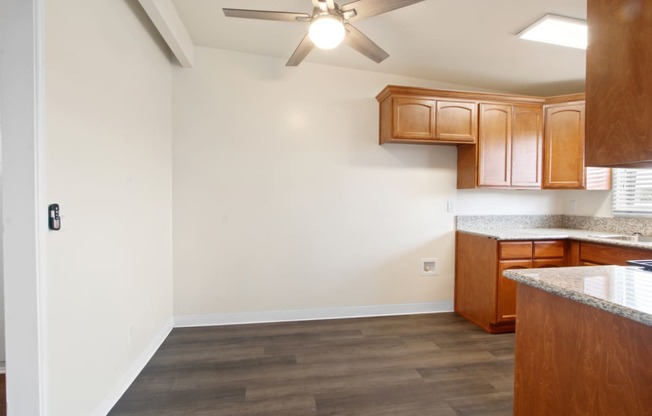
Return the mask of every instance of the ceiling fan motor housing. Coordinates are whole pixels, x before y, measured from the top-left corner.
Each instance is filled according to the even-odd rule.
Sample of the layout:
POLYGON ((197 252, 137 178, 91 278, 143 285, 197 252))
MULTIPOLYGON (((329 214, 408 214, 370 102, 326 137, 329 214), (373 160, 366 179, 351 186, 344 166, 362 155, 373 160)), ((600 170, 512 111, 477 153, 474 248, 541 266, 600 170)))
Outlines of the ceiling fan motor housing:
POLYGON ((314 8, 312 14, 291 12, 236 9, 223 8, 225 16, 243 18, 292 22, 310 22, 309 32, 303 39, 285 66, 298 66, 312 49, 316 46, 322 49, 332 49, 344 40, 346 44, 373 61, 379 63, 389 57, 388 53, 352 25, 349 21, 378 15, 424 1, 425 0, 355 0, 340 6, 332 0, 312 0, 314 8), (321 31, 321 35, 313 34, 321 31))

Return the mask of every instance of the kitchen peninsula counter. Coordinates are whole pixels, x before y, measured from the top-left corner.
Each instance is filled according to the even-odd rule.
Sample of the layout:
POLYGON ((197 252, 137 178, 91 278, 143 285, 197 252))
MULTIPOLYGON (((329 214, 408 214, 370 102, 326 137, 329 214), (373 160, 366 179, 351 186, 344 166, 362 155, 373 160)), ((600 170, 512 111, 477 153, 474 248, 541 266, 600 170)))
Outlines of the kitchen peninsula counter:
POLYGON ((508 270, 503 275, 517 282, 515 377, 515 391, 514 414, 518 416, 536 416, 568 414, 587 415, 649 415, 652 408, 652 365, 652 274, 632 267, 602 266, 544 269, 508 270))
POLYGON ((652 327, 652 272, 647 272, 634 267, 608 266, 598 266, 596 267, 576 267, 535 269, 505 270, 504 276, 515 281, 606 311, 652 327))

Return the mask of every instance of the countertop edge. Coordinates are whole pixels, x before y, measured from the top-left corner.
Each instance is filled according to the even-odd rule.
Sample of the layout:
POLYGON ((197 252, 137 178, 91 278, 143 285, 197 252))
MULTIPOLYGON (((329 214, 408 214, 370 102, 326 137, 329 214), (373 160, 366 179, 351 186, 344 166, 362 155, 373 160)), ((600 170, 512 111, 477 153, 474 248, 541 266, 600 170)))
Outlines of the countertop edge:
MULTIPOLYGON (((559 229, 559 233, 538 234, 532 229, 520 231, 516 229, 512 231, 513 235, 507 235, 499 230, 478 230, 458 229, 455 231, 476 235, 483 236, 500 241, 543 240, 559 239, 572 240, 623 247, 652 251, 652 243, 641 243, 630 241, 614 240, 586 235, 581 235, 582 233, 591 234, 614 235, 614 233, 610 233, 585 230, 567 230, 559 229)), ((540 230, 547 230, 543 228, 540 230)))
MULTIPOLYGON (((573 300, 586 305, 595 307, 614 314, 640 323, 648 326, 652 326, 652 315, 623 305, 614 304, 614 303, 572 290, 567 289, 527 275, 534 274, 529 268, 528 270, 508 270, 504 271, 503 275, 511 280, 555 294, 565 298, 573 300)), ((591 268, 604 268, 621 267, 623 266, 594 266, 591 268)), ((562 272, 567 268, 560 268, 556 270, 562 272)))

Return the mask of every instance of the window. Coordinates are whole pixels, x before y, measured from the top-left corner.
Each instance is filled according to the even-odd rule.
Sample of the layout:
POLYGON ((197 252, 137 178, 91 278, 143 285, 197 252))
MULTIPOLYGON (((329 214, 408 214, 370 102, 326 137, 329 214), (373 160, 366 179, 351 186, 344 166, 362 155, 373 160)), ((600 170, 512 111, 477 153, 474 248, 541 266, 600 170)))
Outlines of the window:
POLYGON ((652 170, 644 169, 613 169, 613 194, 612 199, 613 203, 612 207, 614 215, 625 215, 629 214, 646 215, 652 216, 652 170))

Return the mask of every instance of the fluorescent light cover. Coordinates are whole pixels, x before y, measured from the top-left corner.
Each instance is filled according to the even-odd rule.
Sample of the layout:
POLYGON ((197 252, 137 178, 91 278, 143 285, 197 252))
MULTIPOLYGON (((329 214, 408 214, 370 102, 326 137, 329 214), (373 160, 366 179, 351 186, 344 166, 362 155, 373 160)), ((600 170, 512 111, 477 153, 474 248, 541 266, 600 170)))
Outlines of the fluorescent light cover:
POLYGON ((533 24, 528 27, 517 35, 522 39, 530 40, 552 44, 582 49, 586 49, 587 45, 587 26, 585 20, 576 19, 548 14, 533 24))

